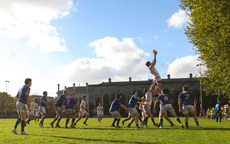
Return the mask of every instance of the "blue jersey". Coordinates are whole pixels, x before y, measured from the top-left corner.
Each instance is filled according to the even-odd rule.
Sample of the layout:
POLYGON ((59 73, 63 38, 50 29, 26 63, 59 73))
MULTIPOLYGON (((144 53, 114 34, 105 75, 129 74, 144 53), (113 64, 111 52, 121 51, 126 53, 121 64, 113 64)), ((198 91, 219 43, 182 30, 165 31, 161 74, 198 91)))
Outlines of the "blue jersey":
POLYGON ((43 99, 46 103, 47 101, 47 100, 46 96, 42 96, 40 100, 40 106, 46 107, 45 106, 45 104, 43 103, 43 99))
POLYGON ((27 101, 25 93, 27 92, 30 93, 30 87, 26 85, 25 85, 21 88, 20 89, 18 92, 18 94, 19 96, 17 101, 22 103, 27 104, 27 101))
POLYGON ((76 100, 73 98, 69 98, 68 100, 67 98, 65 109, 74 109, 75 103, 76 105, 76 100))
POLYGON ((61 107, 63 103, 64 101, 65 103, 66 99, 65 95, 61 95, 58 99, 55 104, 56 107, 61 107))
POLYGON ((182 101, 182 106, 191 105, 193 105, 193 102, 196 97, 190 92, 181 92, 179 96, 180 99, 181 97, 182 101))
POLYGON ((216 104, 215 107, 215 111, 220 111, 220 104, 216 104))
POLYGON ((170 101, 170 96, 167 94, 162 94, 158 96, 158 100, 160 100, 161 104, 162 105, 171 104, 170 101))
POLYGON ((134 108, 135 107, 138 100, 137 99, 138 96, 134 94, 135 95, 132 95, 130 99, 128 104, 128 108, 134 108))
POLYGON ((117 97, 112 103, 110 107, 109 112, 118 111, 119 107, 121 103, 119 99, 117 97))

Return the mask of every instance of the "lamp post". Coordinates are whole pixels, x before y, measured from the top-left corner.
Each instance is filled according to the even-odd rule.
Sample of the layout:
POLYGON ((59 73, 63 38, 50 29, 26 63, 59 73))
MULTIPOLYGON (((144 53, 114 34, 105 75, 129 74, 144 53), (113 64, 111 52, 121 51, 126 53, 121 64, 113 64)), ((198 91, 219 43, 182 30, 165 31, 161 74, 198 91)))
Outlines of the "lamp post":
POLYGON ((5 80, 6 86, 6 94, 7 92, 7 83, 11 82, 7 80, 5 80))
MULTIPOLYGON (((202 85, 200 81, 200 102, 201 114, 203 112, 203 108, 202 97, 202 85)), ((195 65, 200 67, 199 71, 200 75, 201 78, 201 65, 203 64, 199 64, 195 65)))

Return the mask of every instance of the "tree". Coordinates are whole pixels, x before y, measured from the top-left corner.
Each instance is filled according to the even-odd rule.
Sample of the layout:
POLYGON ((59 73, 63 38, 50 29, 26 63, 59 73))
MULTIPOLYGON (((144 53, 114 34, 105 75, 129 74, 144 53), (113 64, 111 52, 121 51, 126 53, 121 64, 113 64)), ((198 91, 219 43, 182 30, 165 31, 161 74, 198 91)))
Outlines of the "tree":
POLYGON ((228 0, 180 0, 181 4, 180 6, 184 9, 188 11, 189 21, 185 33, 188 38, 190 43, 194 45, 196 53, 200 55, 199 58, 202 62, 202 64, 206 66, 207 70, 203 73, 200 80, 204 85, 206 89, 207 95, 212 89, 217 94, 219 89, 223 95, 230 96, 230 1, 228 0))

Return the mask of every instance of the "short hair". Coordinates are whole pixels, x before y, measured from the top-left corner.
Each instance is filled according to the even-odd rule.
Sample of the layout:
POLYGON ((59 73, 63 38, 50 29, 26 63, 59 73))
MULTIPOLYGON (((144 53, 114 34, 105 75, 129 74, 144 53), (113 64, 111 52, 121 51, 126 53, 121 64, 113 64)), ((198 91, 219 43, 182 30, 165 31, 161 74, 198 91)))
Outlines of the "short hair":
POLYGON ((188 85, 184 85, 183 88, 185 91, 189 90, 189 86, 188 85))
POLYGON ((83 98, 86 98, 86 96, 83 96, 83 98))
POLYGON ((44 90, 43 95, 47 94, 47 91, 45 91, 44 90))
POLYGON ((71 93, 70 96, 75 95, 74 93, 71 93))
POLYGON ((68 91, 66 88, 64 91, 63 89, 63 93, 69 92, 68 91))
POLYGON ((163 91, 163 94, 169 94, 169 90, 165 88, 161 91, 163 91))
POLYGON ((133 91, 132 94, 134 94, 138 91, 133 91))
POLYGON ((148 89, 146 88, 142 91, 145 93, 147 93, 148 89))
POLYGON ((31 78, 26 78, 24 82, 27 86, 32 80, 31 78))
POLYGON ((148 61, 146 62, 146 66, 147 66, 152 62, 148 61))
POLYGON ((116 99, 117 98, 120 98, 121 94, 119 93, 115 94, 116 99))

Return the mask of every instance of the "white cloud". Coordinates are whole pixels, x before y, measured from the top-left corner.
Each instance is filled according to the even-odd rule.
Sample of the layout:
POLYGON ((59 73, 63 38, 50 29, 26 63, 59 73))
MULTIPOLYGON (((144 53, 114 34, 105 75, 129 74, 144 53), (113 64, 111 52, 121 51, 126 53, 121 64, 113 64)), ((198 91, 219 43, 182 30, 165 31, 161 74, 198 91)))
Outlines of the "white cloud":
POLYGON ((180 10, 172 15, 167 21, 169 27, 180 28, 185 24, 186 24, 186 23, 188 19, 188 15, 187 17, 186 11, 180 9, 180 10))
MULTIPOLYGON (((189 74, 192 73, 194 77, 196 75, 201 75, 199 74, 200 68, 200 67, 196 65, 202 63, 198 60, 198 56, 197 55, 195 56, 187 56, 179 58, 178 58, 171 63, 168 68, 167 73, 171 75, 172 78, 179 77, 177 78, 185 77, 189 77, 189 74)), ((205 66, 201 66, 201 70, 203 73, 206 69, 206 67, 205 66)))
POLYGON ((0 36, 8 37, 16 39, 23 38, 28 38, 26 45, 30 47, 36 47, 40 48, 43 52, 60 51, 65 51, 66 49, 65 42, 63 38, 61 38, 55 27, 51 25, 51 21, 57 19, 67 16, 73 8, 73 4, 72 0, 39 0, 35 1, 27 0, 9 0, 11 1, 0 0, 0 17, 1 21, 0 26, 0 36))
POLYGON ((131 38, 125 38, 120 41, 114 37, 104 37, 106 38, 99 39, 89 44, 92 48, 93 46, 96 57, 94 58, 84 58, 78 59, 72 63, 68 65, 59 66, 54 69, 54 74, 56 78, 59 83, 69 84, 75 82, 82 83, 80 84, 85 84, 85 82, 94 83, 99 83, 103 81, 107 81, 109 77, 113 80, 126 80, 130 76, 134 79, 147 79, 148 70, 144 63, 146 62, 145 57, 149 55, 137 47, 131 38))
POLYGON ((156 40, 160 38, 156 35, 154 35, 154 39, 156 39, 156 40))

